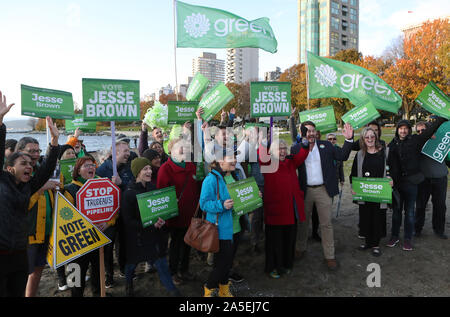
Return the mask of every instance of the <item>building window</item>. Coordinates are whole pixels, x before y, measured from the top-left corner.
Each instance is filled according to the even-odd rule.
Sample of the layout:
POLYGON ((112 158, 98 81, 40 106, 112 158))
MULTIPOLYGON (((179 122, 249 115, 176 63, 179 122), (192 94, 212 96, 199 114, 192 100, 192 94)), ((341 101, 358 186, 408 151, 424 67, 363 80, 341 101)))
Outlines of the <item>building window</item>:
POLYGON ((340 19, 335 17, 331 17, 331 25, 334 29, 339 30, 339 27, 340 19))
POLYGON ((339 15, 339 4, 333 1, 331 3, 331 13, 334 14, 339 15))
POLYGON ((334 32, 331 32, 330 41, 331 45, 336 46, 338 45, 339 41, 339 34, 334 32))
POLYGON ((356 9, 350 8, 350 18, 353 20, 357 20, 357 13, 356 9))
POLYGON ((357 1, 355 0, 350 0, 350 4, 353 6, 357 6, 357 1))
POLYGON ((352 34, 356 34, 357 32, 357 28, 355 23, 350 23, 350 33, 352 34))

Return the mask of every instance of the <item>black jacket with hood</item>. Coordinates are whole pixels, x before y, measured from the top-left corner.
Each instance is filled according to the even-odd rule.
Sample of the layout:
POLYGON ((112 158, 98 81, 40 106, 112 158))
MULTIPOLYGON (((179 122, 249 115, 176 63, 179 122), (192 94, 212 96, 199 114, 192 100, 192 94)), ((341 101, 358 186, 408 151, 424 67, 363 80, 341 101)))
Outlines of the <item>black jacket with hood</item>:
POLYGON ((388 162, 390 175, 394 181, 394 188, 401 182, 407 181, 416 184, 418 184, 424 180, 424 177, 420 170, 420 164, 421 150, 426 142, 446 119, 439 117, 435 122, 434 122, 421 134, 412 134, 412 130, 410 122, 407 120, 402 120, 398 122, 394 139, 388 144, 389 150, 388 162), (400 140, 398 131, 401 126, 407 126, 409 130, 409 133, 404 140, 400 140))

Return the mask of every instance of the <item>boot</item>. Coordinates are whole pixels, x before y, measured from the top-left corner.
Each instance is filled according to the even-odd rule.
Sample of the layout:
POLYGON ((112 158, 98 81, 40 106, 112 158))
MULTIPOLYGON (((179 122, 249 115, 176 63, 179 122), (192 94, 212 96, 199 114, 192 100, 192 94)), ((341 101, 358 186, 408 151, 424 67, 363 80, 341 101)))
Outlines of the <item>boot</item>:
POLYGON ((234 297, 230 290, 230 288, 231 282, 227 282, 229 283, 224 285, 223 284, 219 284, 219 297, 234 297))
POLYGON ((134 295, 133 282, 131 281, 132 282, 127 282, 126 285, 126 297, 134 297, 134 295))
POLYGON ((214 292, 218 289, 210 289, 206 287, 208 286, 204 285, 204 296, 202 297, 214 297, 214 292))

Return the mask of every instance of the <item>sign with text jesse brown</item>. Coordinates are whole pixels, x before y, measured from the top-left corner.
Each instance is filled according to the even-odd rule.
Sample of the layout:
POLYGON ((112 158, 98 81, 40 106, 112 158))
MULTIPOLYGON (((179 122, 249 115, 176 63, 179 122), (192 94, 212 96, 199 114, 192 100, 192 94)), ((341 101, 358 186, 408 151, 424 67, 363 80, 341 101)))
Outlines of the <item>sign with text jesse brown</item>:
POLYGON ((92 223, 106 222, 112 219, 113 217, 119 209, 120 205, 120 190, 112 181, 107 178, 97 178, 95 179, 89 179, 77 193, 77 207, 81 213, 87 217, 92 223))

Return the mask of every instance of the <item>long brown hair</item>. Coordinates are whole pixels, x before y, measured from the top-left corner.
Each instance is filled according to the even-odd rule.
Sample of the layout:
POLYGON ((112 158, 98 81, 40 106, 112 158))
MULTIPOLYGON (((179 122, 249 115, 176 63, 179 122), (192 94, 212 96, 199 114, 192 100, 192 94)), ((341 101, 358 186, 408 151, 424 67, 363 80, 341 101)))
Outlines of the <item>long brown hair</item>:
POLYGON ((359 141, 360 149, 365 153, 367 153, 367 147, 365 141, 365 137, 369 131, 372 131, 374 133, 375 139, 375 147, 377 151, 380 151, 382 148, 382 146, 380 142, 378 134, 371 128, 370 127, 366 127, 362 130, 361 135, 359 141))

